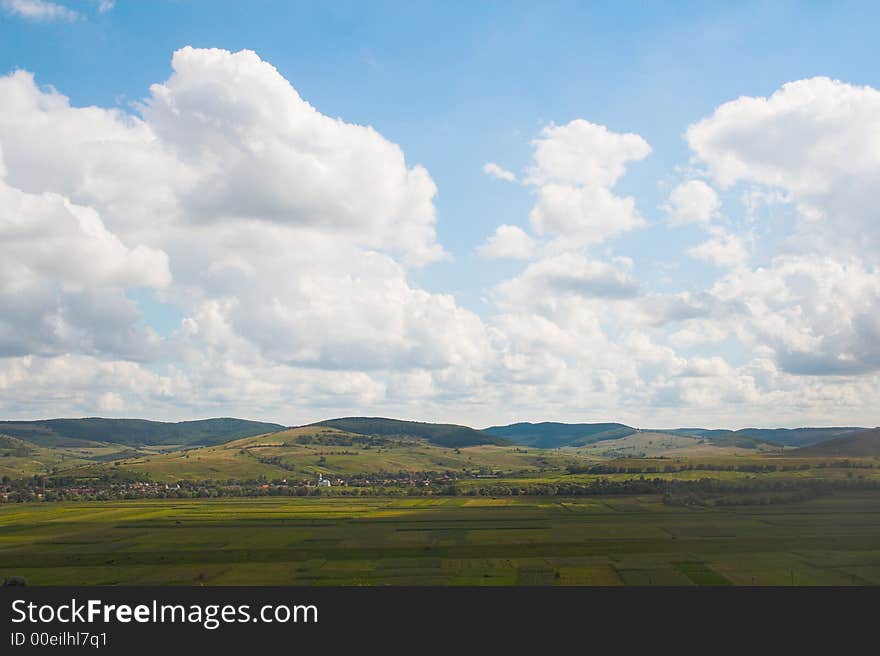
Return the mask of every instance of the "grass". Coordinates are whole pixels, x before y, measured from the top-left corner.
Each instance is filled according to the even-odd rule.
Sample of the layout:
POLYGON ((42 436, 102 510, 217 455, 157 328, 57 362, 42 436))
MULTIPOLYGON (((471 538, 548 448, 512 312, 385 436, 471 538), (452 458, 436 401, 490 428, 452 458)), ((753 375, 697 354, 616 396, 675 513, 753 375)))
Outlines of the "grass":
MULTIPOLYGON (((631 469, 628 473, 601 474, 612 481, 642 475, 683 480, 704 478, 737 479, 756 475, 788 477, 880 477, 880 458, 812 458, 794 457, 784 452, 712 446, 690 437, 647 433, 614 441, 616 454, 629 456, 610 460, 605 443, 576 448, 542 449, 530 447, 489 445, 455 448, 440 447, 420 439, 395 436, 372 438, 324 426, 308 426, 237 440, 220 445, 184 450, 167 447, 110 462, 97 463, 82 460, 96 455, 72 450, 68 457, 78 456, 81 460, 70 460, 60 473, 87 478, 115 470, 170 483, 182 480, 272 479, 292 478, 296 480, 315 478, 319 475, 347 477, 386 474, 451 471, 465 477, 476 472, 489 472, 522 482, 578 481, 567 476, 567 467, 584 468, 599 464, 631 469), (749 466, 775 466, 776 472, 750 472, 742 469, 749 466), (844 459, 869 466, 856 469, 834 466, 844 459), (708 465, 716 468, 710 472, 706 469, 708 465), (693 468, 676 471, 683 466, 693 468)), ((464 485, 480 485, 485 483, 471 480, 464 485)))
POLYGON ((880 585, 880 494, 866 492, 841 494, 799 503, 726 509, 665 506, 658 497, 579 497, 276 498, 43 503, 0 505, 0 577, 23 576, 32 584, 115 585, 405 585, 880 585))
POLYGON ((342 476, 405 472, 502 470, 508 472, 530 471, 537 474, 547 469, 560 469, 574 462, 584 463, 590 460, 578 455, 520 447, 488 445, 456 448, 439 447, 424 440, 403 437, 385 438, 377 445, 365 444, 363 436, 323 426, 309 426, 233 441, 221 445, 154 455, 99 465, 91 465, 67 472, 85 476, 117 468, 142 475, 147 474, 154 480, 172 482, 180 480, 221 479, 252 479, 264 476, 268 478, 315 477, 319 474, 342 476), (299 440, 318 437, 326 443, 304 443, 299 440))

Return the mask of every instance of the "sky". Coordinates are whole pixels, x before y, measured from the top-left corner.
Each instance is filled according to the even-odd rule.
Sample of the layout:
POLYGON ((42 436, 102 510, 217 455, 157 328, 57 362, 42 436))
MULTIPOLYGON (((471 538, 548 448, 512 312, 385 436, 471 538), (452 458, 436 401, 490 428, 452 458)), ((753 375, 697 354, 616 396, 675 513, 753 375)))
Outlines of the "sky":
POLYGON ((0 0, 0 417, 11 420, 84 415, 171 420, 233 415, 294 425, 336 416, 368 415, 484 426, 517 421, 619 421, 642 428, 879 425, 880 365, 880 79, 874 43, 880 8, 874 3, 297 2, 0 0))

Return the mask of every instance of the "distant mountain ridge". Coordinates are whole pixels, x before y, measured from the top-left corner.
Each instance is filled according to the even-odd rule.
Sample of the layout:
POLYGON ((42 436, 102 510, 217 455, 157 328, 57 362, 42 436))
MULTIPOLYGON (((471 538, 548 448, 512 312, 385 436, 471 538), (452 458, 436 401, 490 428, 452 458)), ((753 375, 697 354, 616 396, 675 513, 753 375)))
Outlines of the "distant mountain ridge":
POLYGON ((880 428, 875 428, 824 441, 807 447, 799 448, 791 453, 796 456, 811 457, 837 456, 842 457, 861 457, 880 456, 880 428))
POLYGON ((246 437, 271 432, 285 428, 278 424, 230 418, 221 418, 176 422, 163 422, 138 419, 110 419, 94 418, 56 419, 28 421, 0 421, 0 433, 44 447, 78 447, 92 445, 96 443, 109 443, 135 447, 167 445, 206 446, 246 437))
POLYGON ((738 436, 745 436, 766 442, 783 446, 805 446, 866 430, 862 427, 805 427, 792 429, 780 428, 769 429, 763 428, 748 428, 737 430, 688 428, 672 429, 665 432, 683 435, 692 435, 708 439, 731 438, 738 436))
POLYGON ((617 423, 578 423, 544 422, 538 423, 521 422, 503 426, 492 426, 482 431, 493 435, 506 438, 517 444, 541 448, 557 448, 565 446, 583 446, 606 440, 623 438, 641 431, 698 437, 719 445, 753 448, 762 443, 784 446, 804 446, 867 430, 860 427, 828 427, 820 428, 810 427, 789 429, 781 428, 768 429, 750 428, 737 430, 692 428, 662 429, 640 429, 617 423))
MULTIPOLYGON (((545 449, 586 446, 602 441, 619 439, 644 431, 695 437, 723 446, 753 448, 762 443, 781 446, 802 447, 866 431, 861 427, 748 428, 737 430, 690 428, 658 430, 640 429, 616 422, 585 423, 541 422, 521 422, 479 430, 463 425, 409 421, 379 417, 341 417, 310 424, 332 427, 355 434, 389 436, 406 436, 424 439, 432 444, 452 448, 483 445, 517 445, 545 449)), ((164 422, 138 419, 64 418, 27 421, 0 421, 0 433, 40 447, 75 448, 111 444, 134 448, 170 445, 188 447, 217 445, 234 440, 279 431, 286 427, 280 424, 229 418, 221 418, 176 422, 164 422)))
POLYGON ((581 446, 608 439, 622 438, 637 432, 637 429, 618 423, 570 424, 558 422, 543 422, 539 423, 522 422, 503 426, 495 426, 484 429, 482 432, 498 437, 505 438, 516 444, 541 448, 556 448, 564 446, 581 446))
POLYGON ((405 436, 422 438, 435 445, 453 448, 493 444, 498 445, 508 445, 511 441, 466 426, 451 424, 443 424, 409 421, 377 417, 348 417, 321 421, 311 425, 327 426, 355 434, 387 436, 405 436))

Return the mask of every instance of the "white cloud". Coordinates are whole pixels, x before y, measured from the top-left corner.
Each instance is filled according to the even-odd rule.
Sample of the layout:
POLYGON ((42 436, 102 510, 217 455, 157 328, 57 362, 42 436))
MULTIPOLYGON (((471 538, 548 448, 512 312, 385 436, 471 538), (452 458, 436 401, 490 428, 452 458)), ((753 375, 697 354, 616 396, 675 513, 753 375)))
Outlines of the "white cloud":
POLYGON ((47 0, 0 0, 0 5, 6 12, 29 20, 42 21, 74 21, 80 16, 77 12, 61 4, 47 0))
POLYGON ((856 260, 840 261, 829 257, 799 256, 780 256, 768 267, 734 270, 715 284, 711 294, 722 300, 733 299, 747 307, 744 318, 734 323, 735 329, 742 340, 757 349, 766 348, 775 358, 781 369, 793 374, 825 375, 836 374, 854 374, 880 370, 880 321, 876 310, 880 305, 880 273, 856 260))
MULTIPOLYGON (((548 124, 532 143, 534 147, 533 162, 523 183, 536 188, 537 199, 529 215, 533 233, 549 243, 540 243, 518 228, 500 226, 479 251, 486 256, 530 258, 537 249, 559 253, 601 243, 633 229, 644 226, 645 222, 636 209, 634 198, 615 195, 612 188, 623 174, 629 162, 641 160, 651 152, 650 146, 639 135, 613 133, 604 126, 577 119, 565 125, 548 124)), ((513 181, 514 175, 491 163, 484 166, 484 170, 491 175, 513 181)))
POLYGON ((565 253, 546 258, 529 265, 521 274, 498 285, 495 291, 499 304, 509 311, 527 308, 537 312, 543 312, 542 308, 552 306, 554 310, 560 306, 586 299, 622 299, 633 298, 639 294, 639 283, 631 274, 631 261, 619 260, 612 263, 591 260, 581 255, 565 253))
POLYGON ((538 199, 530 214, 531 223, 537 235, 554 237, 558 240, 555 250, 566 250, 600 242, 645 224, 636 210, 634 198, 616 196, 611 189, 624 173, 628 162, 641 160, 651 152, 650 146, 639 135, 613 133, 604 126, 577 119, 563 126, 548 125, 534 142, 534 162, 526 182, 538 187, 538 199))
MULTIPOLYGON (((409 269, 445 256, 435 236, 435 186, 429 174, 373 128, 326 116, 306 102, 282 75, 253 53, 185 48, 174 55, 171 78, 153 86, 135 115, 99 107, 72 107, 67 98, 21 71, 0 78, 0 238, 10 247, 0 263, 0 408, 5 416, 120 413, 175 417, 221 413, 297 422, 355 412, 482 423, 508 418, 512 407, 521 419, 621 420, 644 424, 700 423, 865 421, 880 390, 880 326, 876 319, 880 298, 872 207, 875 192, 873 91, 821 80, 788 85, 769 99, 739 99, 689 131, 696 163, 719 189, 742 183, 751 202, 791 203, 802 215, 797 238, 766 242, 762 214, 747 206, 749 231, 720 210, 717 192, 699 179, 683 183, 668 198, 669 221, 691 221, 707 228, 706 242, 678 250, 722 267, 717 278, 661 292, 635 275, 645 264, 595 247, 645 223, 633 199, 614 192, 627 167, 651 153, 644 139, 580 120, 544 129, 534 143, 534 159, 522 183, 535 192, 528 230, 502 224, 477 251, 481 256, 526 259, 520 272, 492 288, 490 308, 481 319, 449 295, 419 288, 409 269), (127 293, 145 286, 184 317, 170 336, 157 336, 127 293), (827 232, 833 226, 827 255, 815 251, 827 232), (829 157, 811 152, 819 142, 829 157)), ((487 174, 516 181, 511 172, 486 165, 487 174)))
POLYGON ((535 240, 519 227, 510 225, 500 225, 486 243, 476 250, 481 257, 492 258, 530 259, 536 255, 536 245, 535 240))
POLYGON ((652 147, 639 135, 629 133, 621 134, 612 132, 602 125, 594 124, 582 119, 576 119, 562 126, 551 124, 543 129, 540 137, 532 142, 535 147, 534 164, 529 173, 529 183, 540 186, 550 183, 577 186, 612 187, 624 173, 628 163, 642 160, 650 154, 652 147))
POLYGON ((671 224, 696 223, 708 223, 717 215, 720 208, 720 201, 717 194, 711 187, 701 180, 690 180, 679 185, 670 193, 666 206, 666 210, 669 215, 671 224))
POLYGON ((0 355, 62 353, 68 350, 90 353, 102 352, 139 359, 145 357, 156 341, 155 335, 140 328, 140 314, 123 293, 126 288, 142 287, 165 288, 171 283, 168 258, 164 252, 140 244, 131 249, 106 228, 98 214, 90 208, 75 205, 62 196, 50 193, 28 194, 0 182, 0 240, 4 245, 4 255, 0 262, 0 355))
POLYGON ((747 265, 749 259, 749 250, 746 237, 729 233, 722 229, 714 229, 712 238, 688 250, 688 254, 698 259, 723 267, 734 267, 747 265))
MULTIPOLYGON (((203 401, 289 405, 291 393, 317 404, 383 402, 395 372, 424 372, 441 389, 462 384, 448 372, 486 367, 488 345, 482 322, 448 295, 428 293, 409 283, 406 265, 425 263, 444 255, 434 236, 434 185, 424 168, 407 166, 400 148, 369 128, 326 117, 305 102, 277 71, 250 52, 185 49, 175 54, 171 79, 153 87, 139 118, 115 110, 74 107, 55 89, 37 87, 31 74, 20 71, 0 79, 0 150, 7 174, 0 205, 5 242, 17 241, 16 257, 4 260, 4 309, 0 313, 0 357, 65 356, 159 362, 175 358, 188 390, 202 390, 203 401), (139 310, 125 295, 126 289, 153 287, 185 316, 178 332, 165 340, 143 326, 139 310), (34 211, 19 211, 28 202, 34 211)), ((108 407, 106 396, 88 402, 90 408, 108 407)), ((112 400, 132 408, 130 394, 112 400)))
POLYGON ((487 162, 482 168, 483 172, 492 177, 509 182, 516 182, 517 180, 515 174, 508 170, 507 170, 492 162, 487 162))
POLYGON ((880 244, 880 228, 874 218, 874 211, 880 201, 880 91, 869 87, 860 87, 821 77, 787 83, 769 97, 743 97, 720 106, 713 115, 691 126, 687 132, 687 139, 699 163, 705 165, 713 179, 725 189, 741 181, 783 191, 796 206, 802 219, 802 246, 809 244, 814 251, 826 253, 830 249, 843 254, 861 253, 875 260, 880 244))
POLYGON ((305 101, 278 71, 251 51, 199 50, 187 47, 173 54, 173 74, 164 84, 154 84, 142 113, 150 126, 183 163, 200 172, 195 184, 181 193, 185 214, 191 220, 205 222, 252 218, 307 230, 338 232, 362 246, 382 249, 403 256, 409 263, 422 264, 439 259, 445 254, 435 240, 435 209, 432 201, 437 189, 427 171, 421 166, 408 167, 401 149, 368 126, 355 125, 323 115, 305 101))
POLYGON ((115 0, 97 0, 98 6, 98 12, 102 14, 110 11, 114 8, 116 3, 115 0))
POLYGON ((604 187, 574 187, 547 183, 538 190, 538 199, 530 214, 530 219, 536 234, 556 237, 558 241, 557 248, 577 248, 584 245, 596 244, 635 228, 643 226, 645 222, 636 210, 634 198, 617 196, 604 187))
POLYGON ((714 238, 690 251, 691 255, 737 268, 718 281, 710 292, 718 299, 740 303, 747 309, 734 323, 738 338, 756 353, 771 357, 782 371, 797 376, 857 375, 880 370, 880 358, 875 347, 880 328, 875 318, 880 302, 877 267, 880 232, 875 217, 880 191, 880 91, 820 77, 787 83, 769 97, 743 97, 720 106, 713 115, 691 126, 686 135, 698 161, 722 188, 745 182, 748 219, 755 220, 755 203, 789 204, 800 219, 794 233, 781 242, 785 251, 760 268, 742 267, 744 237, 716 230, 714 238))

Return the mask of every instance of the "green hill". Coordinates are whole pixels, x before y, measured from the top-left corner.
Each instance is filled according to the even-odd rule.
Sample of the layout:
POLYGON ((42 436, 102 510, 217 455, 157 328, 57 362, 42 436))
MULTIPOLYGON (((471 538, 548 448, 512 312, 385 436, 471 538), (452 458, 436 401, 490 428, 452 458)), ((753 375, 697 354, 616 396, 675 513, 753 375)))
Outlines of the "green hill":
POLYGON ((807 427, 792 429, 770 429, 748 428, 737 431, 738 434, 743 434, 776 444, 788 446, 804 446, 818 443, 846 435, 860 432, 866 429, 859 427, 838 427, 818 428, 807 427))
POLYGON ((516 444, 541 448, 556 448, 566 446, 581 446, 604 440, 620 438, 638 432, 634 428, 618 423, 591 423, 571 424, 556 422, 546 422, 536 423, 523 422, 504 426, 494 426, 481 431, 493 436, 507 439, 516 444))
POLYGON ((607 458, 657 458, 680 457, 703 457, 748 456, 771 452, 778 453, 780 447, 750 437, 733 434, 732 438, 721 436, 714 438, 700 437, 661 431, 640 430, 627 436, 603 440, 578 449, 579 453, 607 458))
POLYGON ((0 457, 25 457, 34 454, 36 450, 33 445, 27 442, 11 436, 0 434, 0 457))
POLYGON ((232 440, 282 429, 282 425, 231 418, 223 418, 178 422, 164 422, 135 419, 82 418, 78 419, 52 419, 23 422, 7 421, 0 422, 0 432, 39 446, 72 448, 96 446, 100 443, 109 443, 133 447, 167 445, 199 446, 217 444, 232 440))
POLYGON ((496 436, 461 425, 428 423, 383 418, 347 417, 318 422, 311 426, 326 426, 350 433, 365 435, 373 435, 385 437, 409 437, 422 438, 435 445, 451 448, 457 448, 489 444, 500 445, 511 444, 501 436, 496 436))
POLYGON ((800 448, 790 453, 794 456, 815 457, 861 457, 880 456, 880 427, 840 437, 809 446, 800 448))
POLYGON ((771 429, 763 428, 746 428, 735 431, 723 429, 683 428, 667 430, 664 432, 682 435, 688 435, 708 439, 721 444, 725 443, 732 444, 731 440, 741 440, 737 446, 746 446, 747 442, 741 439, 746 438, 752 438, 761 442, 784 446, 804 446, 821 442, 845 435, 859 432, 866 429, 857 427, 830 427, 824 428, 807 427, 794 429, 778 428, 771 429))
POLYGON ((439 446, 422 437, 388 433, 384 435, 347 432, 320 423, 241 439, 218 445, 151 454, 134 459, 82 466, 62 473, 83 478, 95 477, 110 472, 127 472, 136 476, 147 475, 155 481, 252 479, 262 476, 271 479, 292 478, 296 480, 316 478, 319 474, 344 477, 398 475, 402 472, 455 472, 460 475, 484 472, 540 472, 546 469, 560 470, 576 462, 585 462, 584 456, 551 453, 509 445, 486 444, 457 447, 439 446))
POLYGON ((707 441, 718 447, 730 447, 748 449, 765 448, 771 446, 780 447, 782 444, 752 436, 746 433, 721 429, 700 429, 685 428, 661 431, 670 434, 699 438, 707 441))

